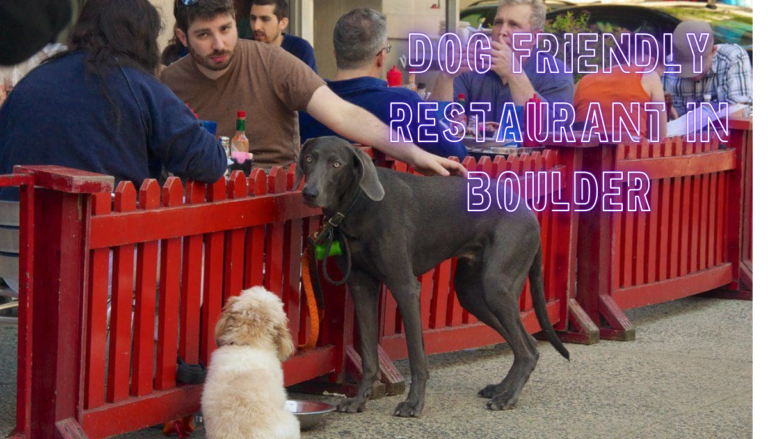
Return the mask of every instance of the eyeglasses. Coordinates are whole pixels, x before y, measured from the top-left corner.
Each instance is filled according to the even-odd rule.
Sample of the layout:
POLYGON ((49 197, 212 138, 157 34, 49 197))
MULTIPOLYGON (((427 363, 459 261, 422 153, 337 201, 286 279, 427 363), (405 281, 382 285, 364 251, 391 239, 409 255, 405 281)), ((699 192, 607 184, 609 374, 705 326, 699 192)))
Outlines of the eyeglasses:
MULTIPOLYGON (((378 52, 381 53, 381 51, 386 51, 386 53, 390 53, 390 52, 392 48, 391 44, 388 43, 386 47, 383 48, 378 52)), ((193 0, 196 1, 198 0, 193 0)))

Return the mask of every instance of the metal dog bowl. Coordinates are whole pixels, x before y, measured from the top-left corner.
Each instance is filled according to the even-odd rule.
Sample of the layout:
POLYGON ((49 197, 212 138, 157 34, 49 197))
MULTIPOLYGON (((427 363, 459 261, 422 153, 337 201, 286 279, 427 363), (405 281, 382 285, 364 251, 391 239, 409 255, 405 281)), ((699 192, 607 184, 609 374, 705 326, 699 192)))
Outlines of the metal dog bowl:
POLYGON ((322 419, 326 414, 335 410, 334 406, 321 402, 298 400, 286 400, 285 408, 296 416, 300 423, 301 430, 306 430, 314 427, 320 423, 322 419))

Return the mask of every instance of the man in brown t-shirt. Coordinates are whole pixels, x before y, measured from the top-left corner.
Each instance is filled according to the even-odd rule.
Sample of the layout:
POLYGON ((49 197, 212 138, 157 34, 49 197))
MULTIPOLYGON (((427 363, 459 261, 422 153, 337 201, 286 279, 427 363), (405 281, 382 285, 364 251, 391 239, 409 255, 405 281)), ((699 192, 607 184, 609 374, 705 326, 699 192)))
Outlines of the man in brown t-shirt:
POLYGON ((248 40, 239 40, 233 50, 231 63, 219 78, 212 79, 203 73, 205 68, 197 64, 193 56, 184 57, 162 72, 161 79, 204 120, 216 120, 218 134, 231 137, 235 134, 237 110, 246 111, 246 133, 255 162, 259 167, 286 166, 298 159, 299 134, 295 129, 296 110, 305 109, 315 91, 326 83, 309 68, 279 47, 248 40))
POLYGON ((411 164, 421 173, 447 175, 451 173, 465 174, 465 169, 459 164, 426 152, 412 143, 390 143, 389 128, 370 113, 341 99, 326 86, 323 80, 301 61, 280 48, 253 41, 238 40, 232 0, 175 0, 174 12, 177 22, 176 36, 189 50, 190 54, 162 71, 161 80, 198 113, 201 119, 217 121, 220 135, 234 135, 237 109, 247 111, 246 133, 257 165, 263 167, 275 165, 286 166, 295 161, 298 156, 299 134, 295 123, 296 111, 305 111, 329 128, 347 138, 362 144, 370 145, 388 155, 411 164))

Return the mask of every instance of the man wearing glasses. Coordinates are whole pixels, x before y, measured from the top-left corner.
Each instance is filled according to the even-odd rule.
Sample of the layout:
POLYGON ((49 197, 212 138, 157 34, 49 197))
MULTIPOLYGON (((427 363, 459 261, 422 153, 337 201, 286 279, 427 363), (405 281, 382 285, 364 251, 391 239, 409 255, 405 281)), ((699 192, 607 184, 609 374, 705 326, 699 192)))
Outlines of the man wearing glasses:
POLYGON ((463 174, 466 170, 458 164, 446 159, 426 152, 412 143, 389 143, 389 128, 370 113, 339 98, 325 84, 307 65, 281 48, 248 40, 238 40, 232 0, 177 0, 174 11, 177 24, 176 36, 189 50, 190 54, 162 71, 161 80, 198 113, 201 119, 217 121, 220 135, 232 135, 235 130, 236 111, 243 110, 247 113, 246 133, 256 166, 267 168, 276 165, 286 167, 298 159, 299 137, 296 127, 296 111, 304 111, 345 137, 357 142, 375 147, 386 154, 410 164, 422 173, 445 175, 452 173, 463 174))
POLYGON ((551 103, 562 102, 573 104, 574 82, 572 73, 566 73, 564 63, 548 53, 538 52, 536 45, 537 34, 543 32, 546 20, 546 7, 542 0, 499 0, 497 11, 493 22, 491 50, 491 69, 483 74, 471 71, 463 53, 461 68, 455 73, 441 72, 437 79, 431 99, 445 101, 456 100, 459 94, 465 94, 467 107, 474 102, 491 104, 490 110, 486 115, 486 121, 500 121, 505 103, 513 102, 518 106, 524 106, 535 94, 544 101, 549 102, 549 122, 554 119, 554 109, 551 103), (526 43, 522 39, 513 51, 513 38, 515 34, 531 35, 531 40, 526 43), (530 51, 530 56, 526 58, 522 56, 526 50, 530 51), (522 63, 522 71, 512 68, 522 63), (543 72, 537 73, 540 68, 543 72))
MULTIPOLYGON (((392 48, 387 42, 387 28, 386 19, 380 12, 367 8, 357 8, 343 15, 336 23, 333 36, 337 70, 333 80, 327 82, 328 87, 342 98, 369 111, 384 123, 389 124, 393 118, 391 107, 392 103, 404 104, 410 107, 411 121, 408 125, 412 141, 425 150, 443 157, 455 156, 461 159, 468 153, 461 143, 448 140, 439 124, 419 123, 419 114, 418 103, 423 101, 414 91, 403 88, 387 88, 387 82, 381 79, 385 66, 385 56, 392 48)), ((301 124, 301 136, 302 142, 310 138, 338 134, 332 129, 312 117, 301 124)), ((437 113, 432 111, 429 116, 437 120, 437 113)), ((421 122, 425 120, 422 113, 421 122)))

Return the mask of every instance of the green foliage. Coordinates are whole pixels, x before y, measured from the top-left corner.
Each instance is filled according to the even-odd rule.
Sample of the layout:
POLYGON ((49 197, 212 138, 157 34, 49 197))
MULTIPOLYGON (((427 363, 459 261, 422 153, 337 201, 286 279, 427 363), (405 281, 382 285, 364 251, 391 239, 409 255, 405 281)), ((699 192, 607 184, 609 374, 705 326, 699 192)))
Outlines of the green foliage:
MULTIPOLYGON (((601 23, 589 26, 590 12, 586 11, 576 15, 571 12, 557 16, 554 20, 547 22, 544 31, 555 35, 558 41, 559 49, 556 57, 571 67, 571 59, 576 63, 584 49, 578 47, 578 33, 598 33, 598 42, 591 47, 595 49, 595 55, 583 58, 580 63, 582 70, 585 64, 597 64, 601 70, 603 63, 603 58, 607 54, 603 54, 602 33, 612 33, 619 41, 621 33, 628 33, 626 29, 619 27, 615 27, 608 23, 601 23), (566 51, 566 34, 574 34, 571 43, 566 51)), ((585 75, 575 73, 578 69, 574 68, 574 79, 576 83, 585 75)), ((609 40, 608 47, 615 47, 614 42, 609 40)))
POLYGON ((676 17, 682 20, 700 20, 710 22, 713 26, 719 22, 726 21, 733 21, 749 25, 751 27, 753 24, 753 17, 751 16, 734 13, 728 10, 720 9, 714 11, 702 8, 682 7, 663 7, 658 9, 676 17))

